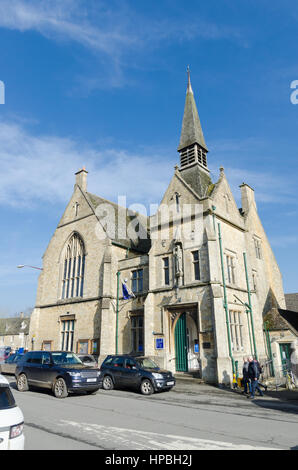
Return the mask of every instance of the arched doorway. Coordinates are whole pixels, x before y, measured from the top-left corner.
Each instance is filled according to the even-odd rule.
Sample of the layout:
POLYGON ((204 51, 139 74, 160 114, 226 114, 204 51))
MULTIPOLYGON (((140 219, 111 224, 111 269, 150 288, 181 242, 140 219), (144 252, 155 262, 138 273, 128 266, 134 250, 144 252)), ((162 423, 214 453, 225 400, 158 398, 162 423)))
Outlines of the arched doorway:
POLYGON ((182 313, 179 317, 176 324, 175 331, 175 347, 176 367, 176 371, 183 372, 188 372, 188 355, 187 338, 186 317, 186 313, 182 313))

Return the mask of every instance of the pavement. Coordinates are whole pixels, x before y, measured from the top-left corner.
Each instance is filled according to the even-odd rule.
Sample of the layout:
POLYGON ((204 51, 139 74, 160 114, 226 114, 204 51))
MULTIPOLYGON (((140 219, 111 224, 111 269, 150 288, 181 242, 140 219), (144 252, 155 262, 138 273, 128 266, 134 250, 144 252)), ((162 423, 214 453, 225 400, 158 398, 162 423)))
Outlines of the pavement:
POLYGON ((201 397, 205 403, 221 404, 225 403, 231 406, 236 406, 241 402, 243 407, 245 400, 253 405, 274 410, 287 411, 298 414, 298 389, 291 391, 284 388, 279 388, 277 391, 275 386, 269 386, 263 397, 259 397, 257 394, 254 400, 249 399, 243 394, 241 389, 232 389, 229 387, 223 387, 203 383, 195 379, 183 378, 176 378, 176 392, 183 391, 189 394, 193 394, 197 397, 201 397))

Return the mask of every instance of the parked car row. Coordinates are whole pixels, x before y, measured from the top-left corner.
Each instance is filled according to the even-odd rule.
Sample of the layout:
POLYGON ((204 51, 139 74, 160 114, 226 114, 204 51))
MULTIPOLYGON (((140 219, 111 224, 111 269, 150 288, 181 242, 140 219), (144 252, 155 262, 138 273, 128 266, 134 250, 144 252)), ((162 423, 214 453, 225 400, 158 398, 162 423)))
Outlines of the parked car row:
MULTIPOLYGON (((156 363, 147 357, 136 357, 128 355, 111 355, 107 356, 100 368, 94 358, 87 355, 77 355, 71 352, 59 351, 32 351, 25 354, 11 354, 1 365, 1 372, 14 374, 18 391, 24 392, 33 387, 51 389, 56 398, 66 398, 69 393, 82 392, 93 394, 101 388, 108 390, 118 387, 138 390, 144 395, 150 395, 155 392, 170 390, 175 384, 175 379, 171 372, 160 369, 156 363)), ((23 414, 16 404, 7 380, 0 373, 0 450, 9 449, 24 450, 24 436, 23 432, 24 420, 23 414)))
MULTIPOLYGON (((149 357, 136 357, 128 355, 108 355, 100 367, 96 367, 83 357, 84 363, 75 353, 62 351, 30 351, 20 358, 14 358, 15 364, 15 374, 18 390, 23 392, 29 390, 30 387, 46 388, 51 389, 57 398, 65 398, 70 393, 83 391, 89 394, 94 393, 100 389, 109 390, 115 388, 125 388, 138 390, 145 395, 149 395, 155 392, 170 390, 175 384, 175 379, 171 372, 162 370, 149 357)), ((11 363, 4 366, 14 368, 11 363)))

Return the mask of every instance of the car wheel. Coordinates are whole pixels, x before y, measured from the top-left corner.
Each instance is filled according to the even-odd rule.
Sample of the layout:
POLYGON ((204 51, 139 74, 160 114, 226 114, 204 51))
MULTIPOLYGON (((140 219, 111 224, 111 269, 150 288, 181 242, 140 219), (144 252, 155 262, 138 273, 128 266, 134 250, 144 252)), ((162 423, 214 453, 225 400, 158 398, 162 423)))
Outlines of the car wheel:
POLYGON ((56 398, 64 398, 68 396, 68 391, 66 383, 64 379, 62 378, 58 378, 55 382, 54 384, 53 391, 56 398))
POLYGON ((154 391, 151 381, 147 379, 146 379, 142 381, 140 389, 142 394, 145 395, 151 395, 154 391))
POLYGON ((17 387, 18 391, 23 392, 28 391, 29 389, 28 382, 27 378, 25 374, 20 374, 17 379, 17 387))
POLYGON ((103 389, 106 390, 112 390, 114 388, 114 384, 112 378, 109 376, 105 376, 103 380, 103 389))

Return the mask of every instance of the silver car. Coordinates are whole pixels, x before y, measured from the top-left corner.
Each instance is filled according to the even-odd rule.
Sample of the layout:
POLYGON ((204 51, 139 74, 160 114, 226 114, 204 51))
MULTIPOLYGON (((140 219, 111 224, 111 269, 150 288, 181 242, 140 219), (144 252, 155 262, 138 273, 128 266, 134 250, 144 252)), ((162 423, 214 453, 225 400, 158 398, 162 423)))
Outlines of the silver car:
POLYGON ((23 354, 20 354, 17 353, 10 355, 5 361, 0 364, 0 373, 5 374, 15 374, 15 371, 17 363, 23 356, 23 354))

